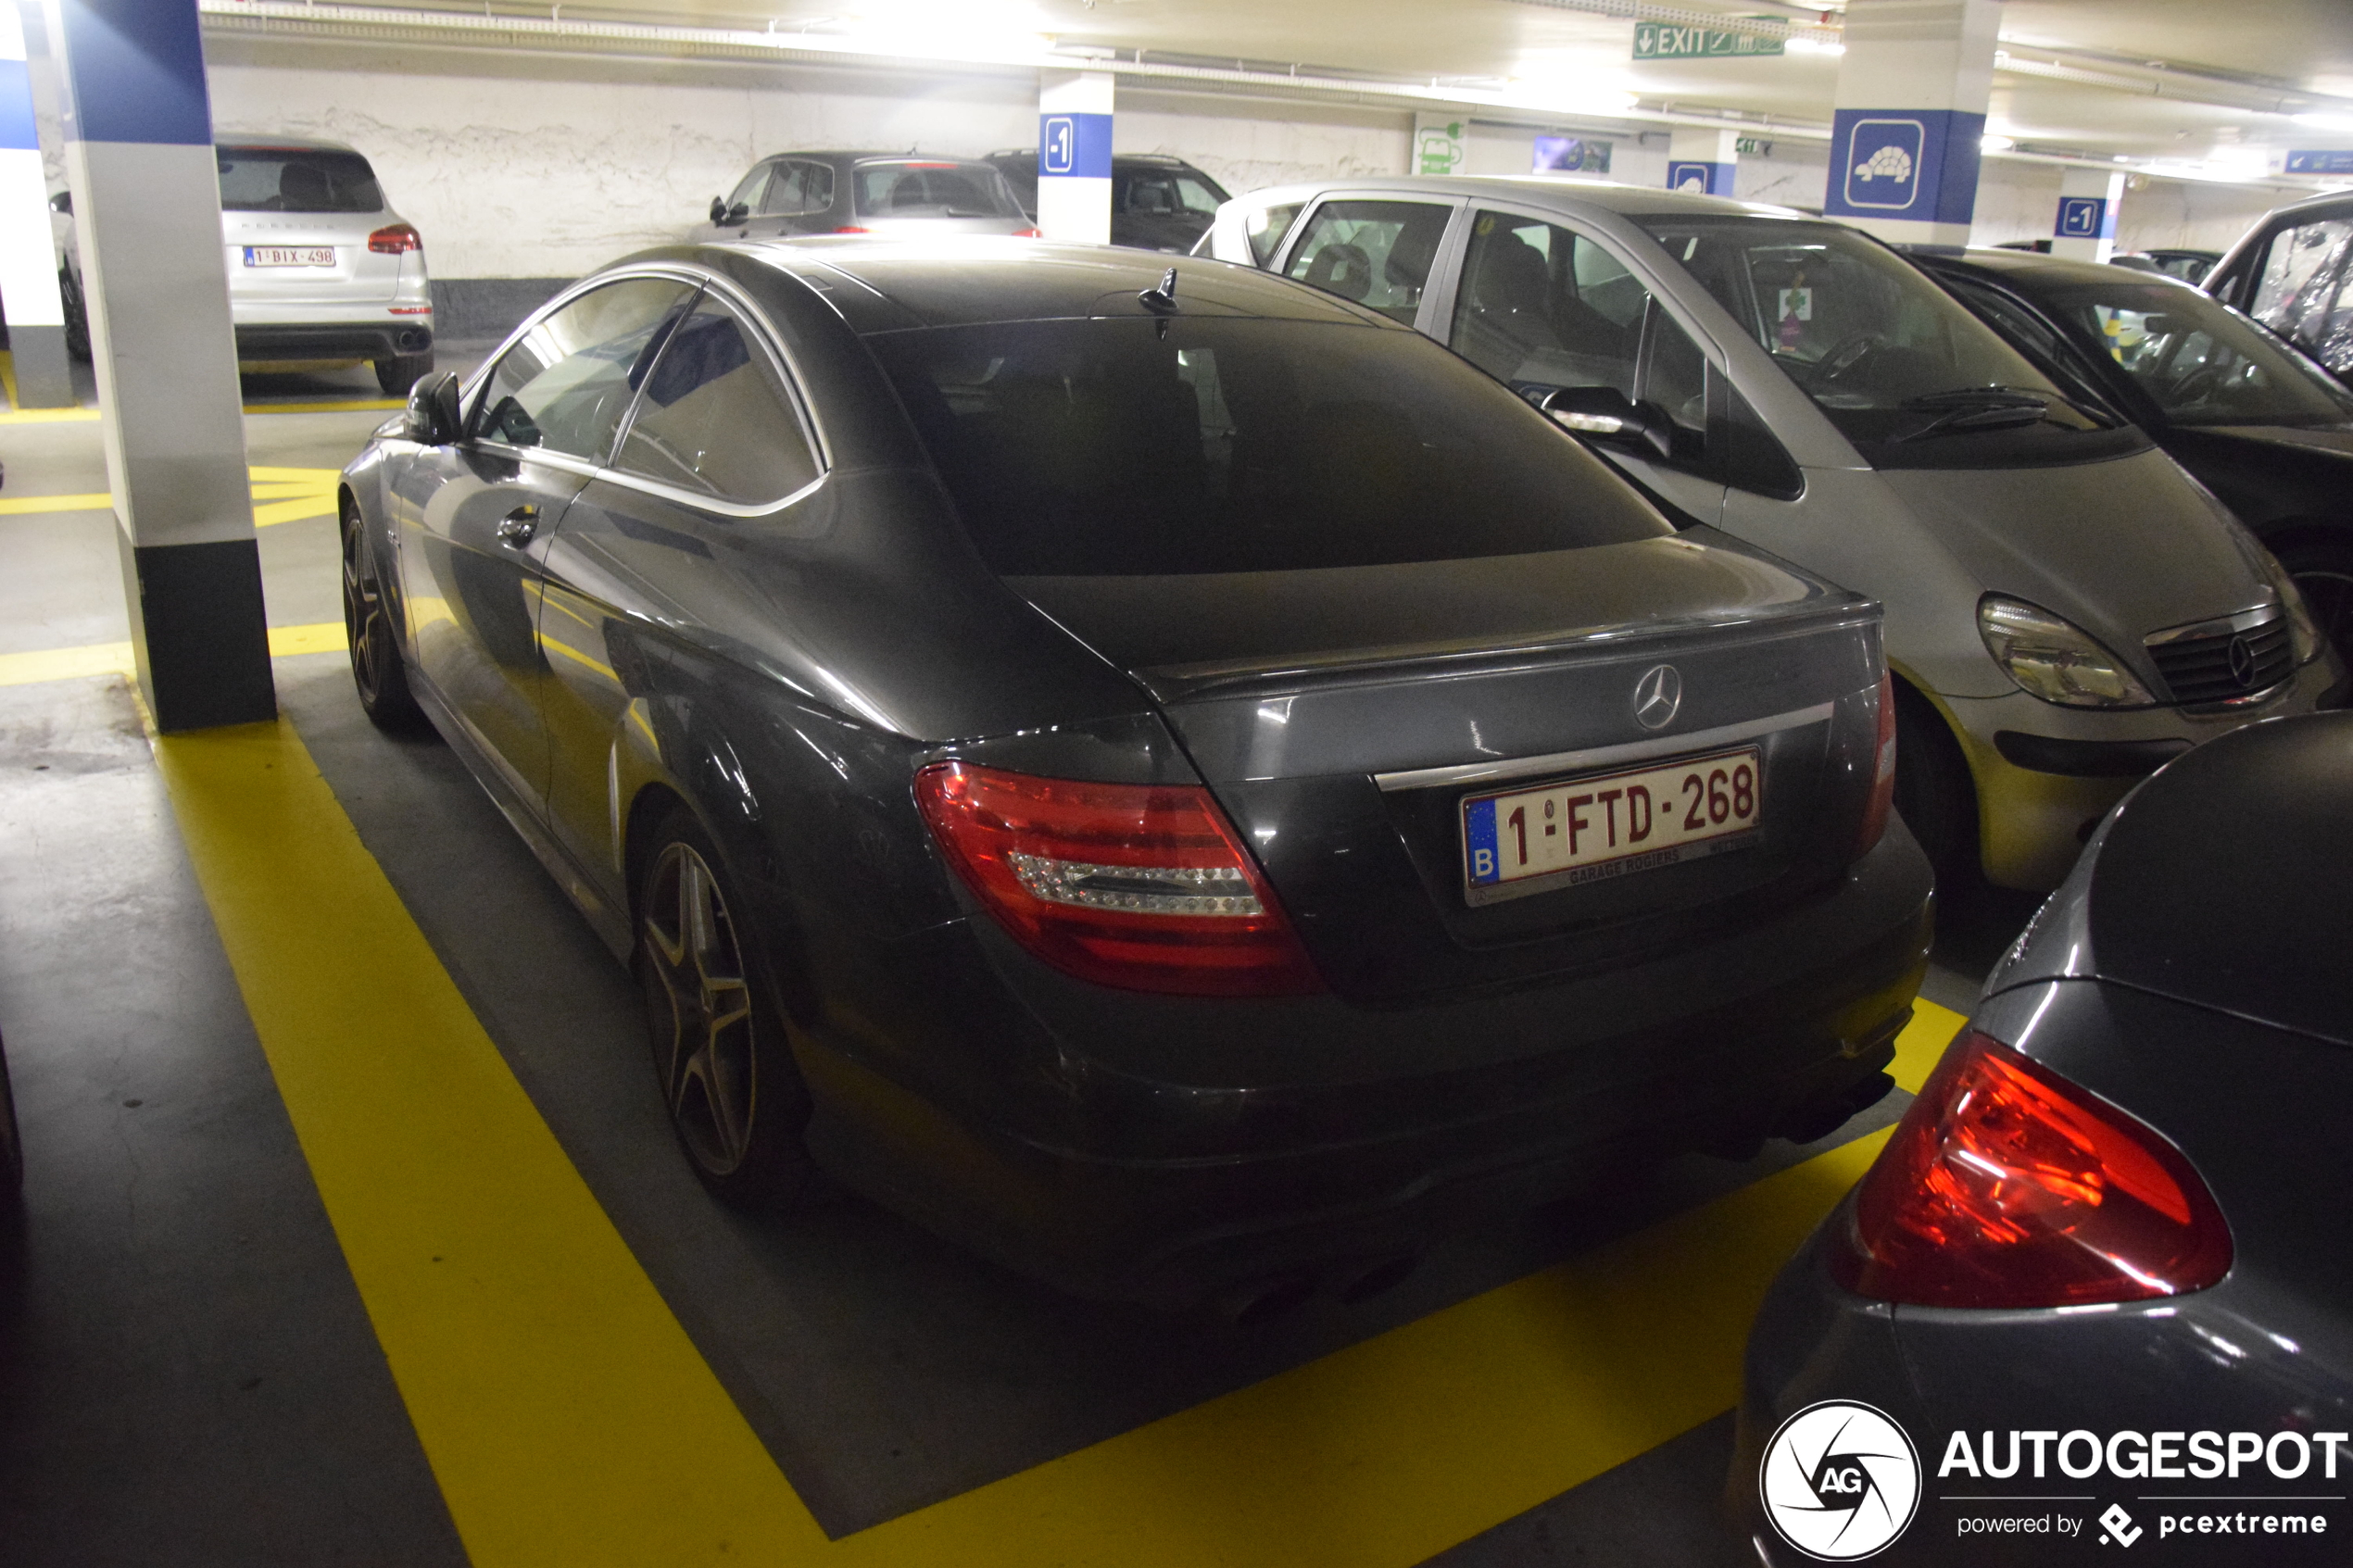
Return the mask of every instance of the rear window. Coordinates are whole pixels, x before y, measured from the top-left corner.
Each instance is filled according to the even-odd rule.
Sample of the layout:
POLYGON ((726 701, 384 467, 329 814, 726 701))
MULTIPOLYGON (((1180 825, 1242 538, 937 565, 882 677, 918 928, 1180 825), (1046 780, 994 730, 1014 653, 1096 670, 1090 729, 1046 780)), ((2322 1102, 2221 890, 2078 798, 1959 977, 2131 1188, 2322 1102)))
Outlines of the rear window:
POLYGON ((383 211, 385 204, 377 180, 364 157, 350 151, 255 146, 223 146, 216 149, 222 210, 314 213, 373 213, 383 211))
POLYGON ((981 555, 1001 575, 1127 576, 1340 568, 1553 551, 1657 536, 1671 531, 1654 510, 1547 419, 1473 367, 1417 335, 1366 326, 1280 320, 1124 319, 1017 322, 883 333, 866 340, 899 389, 981 555))
POLYGON ((860 164, 854 171, 856 214, 870 217, 1023 217, 998 170, 985 163, 910 160, 860 164))

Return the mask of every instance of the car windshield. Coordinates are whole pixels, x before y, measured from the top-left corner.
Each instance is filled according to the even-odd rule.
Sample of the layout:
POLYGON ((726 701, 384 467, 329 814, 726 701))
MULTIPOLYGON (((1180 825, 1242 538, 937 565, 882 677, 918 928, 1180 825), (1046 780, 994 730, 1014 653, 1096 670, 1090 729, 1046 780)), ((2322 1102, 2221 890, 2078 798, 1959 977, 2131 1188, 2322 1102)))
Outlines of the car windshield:
POLYGON ((1017 218, 1023 215, 999 172, 987 163, 929 160, 902 160, 860 164, 854 173, 855 210, 861 217, 976 218, 1017 218))
POLYGON ((1834 224, 1764 218, 1672 218, 1642 220, 1669 254, 1699 281, 1865 456, 1877 466, 1933 466, 1944 460, 1969 460, 1962 448, 1973 440, 2048 441, 2107 429, 2107 421, 2067 402, 2062 392, 2017 351, 1919 271, 1869 237, 1834 224))
POLYGON ((1338 568, 1552 551, 1659 536, 1668 525, 1573 440, 1497 383, 1423 337, 1370 326, 1249 319, 1037 320, 888 332, 866 339, 900 391, 982 557, 1001 575, 1129 576, 1338 568))
POLYGON ((376 213, 385 206, 378 182, 366 159, 355 152, 321 149, 255 146, 222 146, 216 148, 221 207, 225 211, 321 213, 376 213))
POLYGON ((2353 395, 2320 367, 2222 304, 2187 286, 2121 280, 2087 286, 2035 289, 2032 296, 2070 329, 2080 344, 2095 345, 2112 357, 2174 423, 2198 425, 2253 423, 2326 425, 2353 421, 2353 395))

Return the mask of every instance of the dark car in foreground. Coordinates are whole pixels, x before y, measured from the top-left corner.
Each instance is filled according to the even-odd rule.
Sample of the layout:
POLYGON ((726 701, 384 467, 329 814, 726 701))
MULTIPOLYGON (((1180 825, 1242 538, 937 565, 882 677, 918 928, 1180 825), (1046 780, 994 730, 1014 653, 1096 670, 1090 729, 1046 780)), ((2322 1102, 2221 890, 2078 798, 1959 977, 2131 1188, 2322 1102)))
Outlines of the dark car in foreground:
POLYGON ((2353 660, 2353 393, 2308 356, 2239 313, 2194 289, 2087 263, 1983 249, 1957 256, 1918 255, 1913 259, 2025 353, 2125 414, 2254 531, 2294 579, 2319 630, 2353 660))
POLYGON ((12 1203, 21 1188, 23 1169, 21 1145, 4 1047, 0 1047, 0 1204, 12 1203))
POLYGON ((1864 1178, 1775 1283, 1752 1332, 1729 1499, 1768 1564, 1848 1560, 1883 1544, 1890 1562, 2081 1562, 2104 1542, 2165 1546, 2196 1562, 2344 1562, 2353 1524, 2353 1223, 2340 1197, 2353 1182, 2353 979, 2344 892, 2353 868, 2353 713, 2278 719, 2233 733, 2171 762, 2122 803, 1988 983, 1979 1006, 1864 1178))
POLYGON ((983 161, 899 153, 818 150, 776 155, 755 164, 728 196, 712 198, 706 224, 697 226, 688 237, 695 240, 777 237, 836 233, 894 235, 993 234, 1035 235, 1036 229, 995 169, 983 161))
POLYGON ((1250 270, 1086 247, 820 241, 657 249, 614 264, 544 307, 466 385, 436 380, 346 470, 342 505, 354 671, 363 703, 388 722, 421 706, 642 983, 662 1085, 686 1154, 723 1198, 790 1198, 818 1168, 984 1253, 1079 1291, 1176 1302, 1214 1290, 1370 1289, 1439 1231, 1669 1150, 1818 1135, 1873 1099, 1925 962, 1928 868, 1890 811, 1894 739, 1877 607, 1705 530, 1681 534, 1540 412, 1438 346, 1362 307, 1250 270))
MULTIPOLYGON (((1115 246, 1189 253, 1210 227, 1219 205, 1231 196, 1213 177, 1182 159, 1169 155, 1119 154, 1112 157, 1110 240, 1115 246)), ((999 170, 1026 211, 1034 219, 1038 211, 1038 152, 1034 148, 991 152, 985 160, 999 170)))
POLYGON ((2353 194, 2341 191, 2312 197, 2274 210, 2252 226, 2200 282, 2205 291, 2255 318, 2326 366, 2338 378, 2353 384, 2353 194))

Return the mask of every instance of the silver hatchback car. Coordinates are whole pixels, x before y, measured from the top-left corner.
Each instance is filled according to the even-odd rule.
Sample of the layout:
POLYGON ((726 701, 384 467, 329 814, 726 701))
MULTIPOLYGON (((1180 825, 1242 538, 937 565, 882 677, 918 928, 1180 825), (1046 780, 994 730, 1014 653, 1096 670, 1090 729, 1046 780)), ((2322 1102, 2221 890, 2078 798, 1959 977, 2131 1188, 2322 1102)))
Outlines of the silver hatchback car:
POLYGON ((1219 258, 1269 269, 1357 300, 1439 339, 1553 413, 1674 515, 1712 525, 1883 602, 1889 659, 1900 682, 1898 805, 1942 870, 2033 890, 2056 885, 2095 823, 2138 778, 2196 744, 2251 721, 2341 699, 2346 678, 2291 583, 2245 529, 2137 429, 2080 406, 1894 251, 1855 230, 1786 210, 1660 190, 1554 178, 1403 178, 1271 187, 1225 205, 1202 248, 1219 258))
MULTIPOLYGON (((421 234, 389 206, 369 160, 348 145, 304 138, 274 137, 217 144, 225 261, 240 365, 369 362, 385 394, 403 396, 434 365, 434 312, 421 234)), ((69 227, 63 238, 62 282, 72 347, 87 353, 87 331, 76 237, 69 227)), ((54 210, 70 216, 70 194, 52 197, 54 210)))

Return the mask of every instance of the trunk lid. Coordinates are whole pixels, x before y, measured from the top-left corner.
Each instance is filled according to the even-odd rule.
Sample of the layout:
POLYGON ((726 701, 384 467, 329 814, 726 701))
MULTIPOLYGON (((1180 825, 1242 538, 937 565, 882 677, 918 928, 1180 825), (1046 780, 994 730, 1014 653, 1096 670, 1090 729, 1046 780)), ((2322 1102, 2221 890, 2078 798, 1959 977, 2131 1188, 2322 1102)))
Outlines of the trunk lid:
POLYGON ((1365 1001, 1396 1001, 1620 963, 1725 925, 1756 919, 1848 863, 1868 797, 1881 660, 1877 607, 1705 532, 1545 554, 1293 571, 1148 577, 1008 577, 1008 585, 1145 689, 1242 833, 1335 988, 1365 1001), (1474 797, 1749 747, 1763 773, 1762 824, 1730 851, 1563 885, 1559 877, 1473 898, 1465 872, 1464 801, 1474 797), (1679 708, 1655 729, 1636 716, 1636 684, 1662 663, 1680 677, 1679 708))

